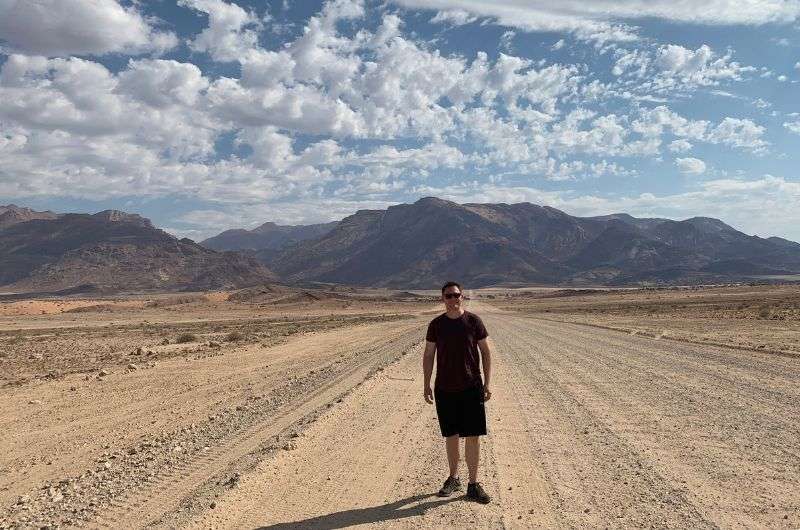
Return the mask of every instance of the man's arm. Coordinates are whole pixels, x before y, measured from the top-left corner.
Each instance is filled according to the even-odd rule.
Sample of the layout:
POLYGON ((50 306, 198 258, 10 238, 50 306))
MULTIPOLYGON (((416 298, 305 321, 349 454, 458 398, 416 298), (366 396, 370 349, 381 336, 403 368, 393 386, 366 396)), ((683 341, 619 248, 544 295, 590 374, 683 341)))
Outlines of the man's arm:
POLYGON ((491 398, 490 384, 491 378, 491 350, 488 341, 488 337, 478 341, 478 344, 481 354, 484 379, 484 400, 486 401, 491 398))
POLYGON ((435 356, 436 346, 436 342, 426 341, 423 357, 424 389, 424 397, 427 403, 432 404, 433 402, 433 393, 430 386, 430 382, 432 374, 435 356))

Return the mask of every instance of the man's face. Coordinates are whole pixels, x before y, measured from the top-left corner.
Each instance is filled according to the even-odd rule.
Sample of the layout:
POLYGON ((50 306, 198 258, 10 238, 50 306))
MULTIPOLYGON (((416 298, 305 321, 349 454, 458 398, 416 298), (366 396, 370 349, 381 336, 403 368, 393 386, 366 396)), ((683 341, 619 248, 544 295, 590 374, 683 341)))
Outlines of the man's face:
POLYGON ((446 288, 442 296, 444 304, 445 304, 447 311, 451 311, 460 309, 461 304, 463 296, 459 288, 455 286, 451 286, 446 288))

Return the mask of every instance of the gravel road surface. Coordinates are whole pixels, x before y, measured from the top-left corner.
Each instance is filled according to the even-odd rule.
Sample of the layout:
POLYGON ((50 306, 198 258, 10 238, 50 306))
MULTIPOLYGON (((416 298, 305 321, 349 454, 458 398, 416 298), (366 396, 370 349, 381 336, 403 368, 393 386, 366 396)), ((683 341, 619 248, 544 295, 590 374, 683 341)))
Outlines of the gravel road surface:
MULTIPOLYGON (((489 434, 482 442, 480 479, 493 500, 489 506, 468 502, 461 493, 445 499, 434 496, 446 475, 446 461, 433 407, 422 400, 421 339, 430 314, 413 321, 373 324, 311 335, 265 351, 212 359, 191 369, 191 377, 176 370, 163 376, 189 385, 164 407, 137 395, 142 410, 111 400, 136 426, 138 435, 147 436, 152 415, 157 426, 174 409, 195 427, 154 438, 164 443, 141 447, 131 436, 122 436, 110 470, 103 465, 88 478, 48 476, 45 470, 25 483, 40 490, 21 503, 11 498, 7 474, 4 525, 26 527, 46 521, 108 527, 277 528, 439 528, 451 526, 479 528, 800 528, 800 359, 642 337, 574 324, 539 320, 473 302, 472 309, 484 319, 494 345, 493 399, 487 403, 489 434), (206 413, 220 400, 230 405, 210 422, 206 413), (154 468, 138 458, 145 453, 160 464, 154 468), (87 494, 96 498, 93 506, 86 505, 87 494), (294 377, 290 385, 278 373, 294 377)), ((65 469, 73 451, 80 467, 98 456, 72 440, 71 450, 55 456, 65 469)), ((4 457, 6 470, 30 457, 36 446, 30 433, 12 440, 32 444, 33 449, 17 448, 18 458, 4 457)), ((82 428, 104 432, 102 422, 86 420, 82 428)), ((128 424, 120 420, 113 428, 126 429, 128 424)))

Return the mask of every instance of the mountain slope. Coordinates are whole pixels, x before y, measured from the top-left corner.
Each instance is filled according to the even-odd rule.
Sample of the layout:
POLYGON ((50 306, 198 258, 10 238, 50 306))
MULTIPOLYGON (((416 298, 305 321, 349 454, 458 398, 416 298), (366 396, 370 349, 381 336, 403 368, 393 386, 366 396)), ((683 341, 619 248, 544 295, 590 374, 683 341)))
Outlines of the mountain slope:
POLYGON ((4 206, 0 206, 0 230, 18 223, 24 222, 35 219, 54 219, 59 216, 53 212, 49 211, 40 212, 24 207, 19 207, 13 204, 4 206))
POLYGON ((54 219, 36 219, 15 224, 0 231, 0 285, 8 291, 54 291, 80 286, 92 286, 100 290, 185 289, 203 289, 246 286, 277 279, 269 270, 253 258, 230 252, 220 253, 203 247, 188 239, 179 239, 153 227, 149 220, 133 214, 110 210, 93 214, 64 214, 54 219))
POLYGON ((514 204, 460 204, 429 197, 412 204, 395 205, 385 210, 365 210, 343 219, 335 229, 318 239, 302 242, 266 258, 266 263, 288 281, 313 281, 397 287, 434 287, 449 278, 456 278, 472 286, 506 283, 575 284, 600 283, 615 284, 697 282, 745 279, 750 275, 785 273, 800 271, 800 247, 784 240, 776 241, 746 235, 713 218, 695 218, 679 221, 654 218, 638 219, 626 214, 582 218, 572 216, 553 208, 524 203, 514 204))
POLYGON ((236 250, 277 250, 297 242, 321 237, 335 228, 338 222, 308 225, 290 226, 283 226, 268 222, 252 230, 238 229, 227 230, 215 236, 199 242, 204 247, 219 251, 236 250))

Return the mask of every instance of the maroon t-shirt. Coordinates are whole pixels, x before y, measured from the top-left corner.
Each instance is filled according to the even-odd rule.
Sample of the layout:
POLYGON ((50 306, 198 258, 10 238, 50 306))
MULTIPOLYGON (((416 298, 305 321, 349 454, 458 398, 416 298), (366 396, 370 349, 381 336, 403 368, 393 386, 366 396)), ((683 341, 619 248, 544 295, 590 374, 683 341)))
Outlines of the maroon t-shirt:
POLYGON ((426 336, 427 341, 436 343, 436 370, 435 389, 445 391, 459 391, 480 386, 482 382, 480 371, 479 349, 477 342, 489 336, 481 319, 476 315, 466 310, 460 317, 453 319, 449 318, 445 313, 432 320, 429 325, 426 336))

